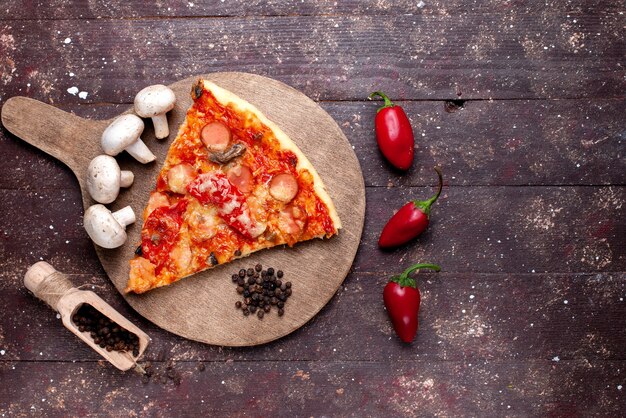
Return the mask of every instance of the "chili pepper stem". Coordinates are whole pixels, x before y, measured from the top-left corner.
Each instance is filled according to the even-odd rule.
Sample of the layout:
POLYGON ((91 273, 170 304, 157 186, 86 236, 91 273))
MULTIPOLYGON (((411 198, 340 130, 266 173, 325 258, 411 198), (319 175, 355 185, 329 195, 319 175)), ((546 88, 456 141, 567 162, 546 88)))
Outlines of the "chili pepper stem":
POLYGON ((377 109, 377 113, 381 111, 382 109, 395 106, 394 105, 393 103, 383 92, 379 91, 375 91, 368 96, 371 101, 374 97, 379 96, 384 100, 384 105, 381 107, 377 109))
POLYGON ((424 201, 419 201, 417 200, 413 201, 414 205, 421 210, 424 214, 429 215, 431 206, 439 197, 442 191, 443 183, 443 179, 441 169, 438 167, 434 167, 435 171, 437 172, 438 178, 438 189, 435 195, 429 199, 424 201))
POLYGON ((416 284, 415 279, 409 277, 410 274, 416 270, 421 269, 431 269, 437 272, 441 270, 440 266, 435 264, 425 263, 418 263, 408 268, 404 272, 397 276, 392 277, 391 281, 398 283, 402 287, 411 287, 416 288, 416 284))

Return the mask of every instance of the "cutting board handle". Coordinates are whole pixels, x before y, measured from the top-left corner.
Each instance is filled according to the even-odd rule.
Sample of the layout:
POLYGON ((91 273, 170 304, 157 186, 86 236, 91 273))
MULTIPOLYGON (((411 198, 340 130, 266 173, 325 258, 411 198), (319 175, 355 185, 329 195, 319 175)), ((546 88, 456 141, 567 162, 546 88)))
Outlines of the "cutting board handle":
POLYGON ((2 107, 1 116, 2 123, 7 130, 20 138, 66 164, 77 176, 80 182, 82 176, 80 172, 88 163, 93 156, 86 154, 83 150, 94 150, 93 141, 99 141, 102 132, 110 121, 101 121, 87 120, 44 103, 33 99, 21 96, 9 98, 2 107))

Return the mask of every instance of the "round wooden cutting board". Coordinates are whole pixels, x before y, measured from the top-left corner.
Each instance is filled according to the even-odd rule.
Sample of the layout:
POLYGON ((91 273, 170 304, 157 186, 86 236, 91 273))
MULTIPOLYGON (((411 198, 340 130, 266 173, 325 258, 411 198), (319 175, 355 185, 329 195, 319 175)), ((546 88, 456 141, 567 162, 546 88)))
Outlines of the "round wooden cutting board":
MULTIPOLYGON (((280 338, 301 327, 326 305, 346 277, 356 254, 363 227, 365 208, 365 188, 359 164, 352 148, 335 121, 319 106, 305 95, 281 82, 253 74, 227 72, 201 76, 231 91, 253 104, 290 136, 316 168, 337 208, 343 227, 338 236, 322 240, 314 240, 298 244, 292 248, 282 246, 260 251, 250 256, 186 278, 170 286, 154 290, 142 295, 124 294, 129 270, 128 262, 140 240, 141 216, 171 143, 191 104, 190 89, 197 76, 170 85, 177 97, 176 107, 168 115, 171 136, 164 140, 156 140, 149 120, 142 138, 157 157, 157 162, 145 165, 123 159, 120 166, 135 173, 135 181, 130 189, 122 191, 117 200, 108 207, 114 211, 130 204, 137 216, 137 222, 127 228, 129 238, 125 245, 115 250, 107 250, 96 246, 97 253, 107 274, 130 305, 141 315, 168 331, 190 339, 216 345, 231 346, 250 346, 264 343, 280 338), (254 316, 245 317, 234 306, 239 297, 230 278, 231 273, 257 264, 284 270, 286 279, 293 283, 293 294, 287 303, 285 316, 278 317, 275 310, 261 320, 254 316)), ((18 97, 7 100, 2 110, 2 122, 10 132, 66 163, 77 176, 81 187, 85 209, 94 203, 86 191, 84 178, 89 160, 102 153, 99 137, 110 121, 94 121, 83 119, 32 99, 18 97)))

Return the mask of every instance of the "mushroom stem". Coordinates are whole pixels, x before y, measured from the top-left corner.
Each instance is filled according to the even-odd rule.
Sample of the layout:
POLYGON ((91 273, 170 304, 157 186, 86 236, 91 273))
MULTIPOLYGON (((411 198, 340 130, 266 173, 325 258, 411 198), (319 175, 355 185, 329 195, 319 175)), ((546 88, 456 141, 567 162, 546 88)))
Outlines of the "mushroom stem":
POLYGON ((131 171, 123 170, 120 173, 120 186, 126 188, 131 186, 134 180, 134 175, 131 171))
POLYGON ((112 216, 116 219, 118 223, 124 227, 135 222, 136 218, 133 210, 129 205, 117 211, 112 213, 112 216))
POLYGON ((156 156, 150 151, 143 141, 139 137, 139 139, 124 149, 131 155, 140 162, 144 164, 155 160, 156 156))
POLYGON ((167 118, 165 113, 158 115, 152 117, 155 135, 157 139, 161 139, 166 138, 169 134, 169 128, 167 118))

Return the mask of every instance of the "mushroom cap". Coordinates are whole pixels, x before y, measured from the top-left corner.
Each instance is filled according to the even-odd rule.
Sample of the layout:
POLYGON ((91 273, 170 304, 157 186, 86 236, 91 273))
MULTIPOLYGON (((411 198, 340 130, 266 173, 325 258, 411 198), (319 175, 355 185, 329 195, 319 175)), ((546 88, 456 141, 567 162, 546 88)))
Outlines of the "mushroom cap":
POLYGON ((113 214, 103 205, 97 204, 88 208, 85 212, 83 222, 86 231, 92 240, 101 247, 110 249, 119 247, 126 241, 127 237, 125 229, 113 216, 113 214))
POLYGON ((101 141, 102 147, 105 153, 112 156, 117 155, 140 138, 144 128, 144 124, 141 118, 133 114, 125 114, 114 120, 105 130, 102 135, 101 141))
POLYGON ((135 111, 140 117, 149 118, 168 112, 174 107, 176 100, 174 92, 167 86, 158 84, 146 87, 137 94, 134 100, 134 105, 135 111))
POLYGON ((114 201, 119 193, 121 178, 121 170, 115 158, 107 155, 99 155, 90 162, 87 172, 87 188, 90 195, 97 202, 106 204, 114 201))

